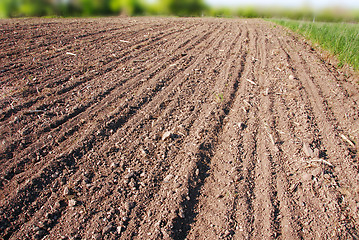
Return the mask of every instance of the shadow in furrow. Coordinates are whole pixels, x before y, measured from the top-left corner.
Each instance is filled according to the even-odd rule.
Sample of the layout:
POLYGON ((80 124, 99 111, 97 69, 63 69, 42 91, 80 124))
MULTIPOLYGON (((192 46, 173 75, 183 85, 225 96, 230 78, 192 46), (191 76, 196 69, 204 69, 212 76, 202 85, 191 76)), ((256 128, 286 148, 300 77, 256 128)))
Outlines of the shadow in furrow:
POLYGON ((216 151, 217 146, 223 132, 223 126, 225 117, 228 116, 232 108, 237 95, 239 83, 238 81, 241 77, 244 70, 247 54, 248 53, 244 53, 241 58, 241 66, 239 70, 237 80, 234 82, 229 101, 223 106, 221 114, 217 123, 213 128, 212 132, 214 137, 209 139, 201 144, 196 155, 196 166, 199 171, 199 175, 195 174, 188 180, 189 191, 188 189, 188 197, 182 200, 181 206, 184 211, 184 218, 178 217, 173 220, 173 224, 172 239, 186 239, 187 236, 191 228, 191 224, 194 222, 197 215, 196 208, 198 204, 201 191, 206 179, 209 175, 211 161, 216 151))

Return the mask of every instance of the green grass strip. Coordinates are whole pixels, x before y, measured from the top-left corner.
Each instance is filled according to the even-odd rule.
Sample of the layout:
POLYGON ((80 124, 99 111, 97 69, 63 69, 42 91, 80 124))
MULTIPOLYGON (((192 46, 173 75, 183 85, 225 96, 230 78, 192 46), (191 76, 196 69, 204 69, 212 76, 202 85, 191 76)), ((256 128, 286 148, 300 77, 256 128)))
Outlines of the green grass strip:
POLYGON ((316 43, 322 47, 323 49, 327 50, 332 54, 338 58, 339 62, 339 66, 343 66, 345 64, 352 66, 355 70, 359 70, 359 24, 343 23, 324 23, 320 22, 316 23, 302 21, 284 20, 270 20, 276 23, 288 28, 303 35, 312 41, 312 43, 316 43))

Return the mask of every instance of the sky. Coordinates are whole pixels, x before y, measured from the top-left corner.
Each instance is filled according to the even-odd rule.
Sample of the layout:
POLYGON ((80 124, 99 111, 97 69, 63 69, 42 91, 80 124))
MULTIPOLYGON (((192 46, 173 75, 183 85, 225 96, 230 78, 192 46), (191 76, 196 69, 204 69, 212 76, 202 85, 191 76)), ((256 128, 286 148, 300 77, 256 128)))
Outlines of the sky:
POLYGON ((309 6, 318 9, 327 7, 332 6, 339 6, 347 8, 355 8, 359 9, 359 0, 205 0, 206 3, 212 6, 244 6, 248 5, 261 6, 273 6, 290 7, 294 7, 309 6))

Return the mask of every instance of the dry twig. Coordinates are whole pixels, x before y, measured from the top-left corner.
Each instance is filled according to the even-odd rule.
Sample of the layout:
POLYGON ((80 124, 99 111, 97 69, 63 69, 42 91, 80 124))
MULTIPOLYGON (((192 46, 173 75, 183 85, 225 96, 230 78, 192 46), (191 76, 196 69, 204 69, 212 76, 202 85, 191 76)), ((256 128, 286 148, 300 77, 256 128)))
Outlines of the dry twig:
POLYGON ((323 163, 329 166, 333 167, 333 165, 329 162, 323 159, 313 159, 311 160, 305 161, 309 163, 312 162, 318 162, 323 163))
POLYGON ((249 79, 246 79, 248 82, 254 85, 257 85, 255 82, 249 79))
POLYGON ((344 135, 342 133, 341 136, 340 134, 341 138, 351 145, 353 147, 355 147, 355 144, 344 135))

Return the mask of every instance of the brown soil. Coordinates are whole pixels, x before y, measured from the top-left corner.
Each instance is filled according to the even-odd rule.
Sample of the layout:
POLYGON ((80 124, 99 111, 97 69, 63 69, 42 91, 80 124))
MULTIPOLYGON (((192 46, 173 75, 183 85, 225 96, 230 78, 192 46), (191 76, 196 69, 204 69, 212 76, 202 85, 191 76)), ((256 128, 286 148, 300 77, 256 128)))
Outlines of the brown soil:
POLYGON ((302 39, 274 24, 259 20, 189 19, 171 18, 104 18, 98 19, 35 19, 1 20, 0 67, 0 238, 9 239, 282 239, 359 239, 359 167, 356 143, 359 139, 359 92, 356 78, 342 73, 328 63, 302 39))

